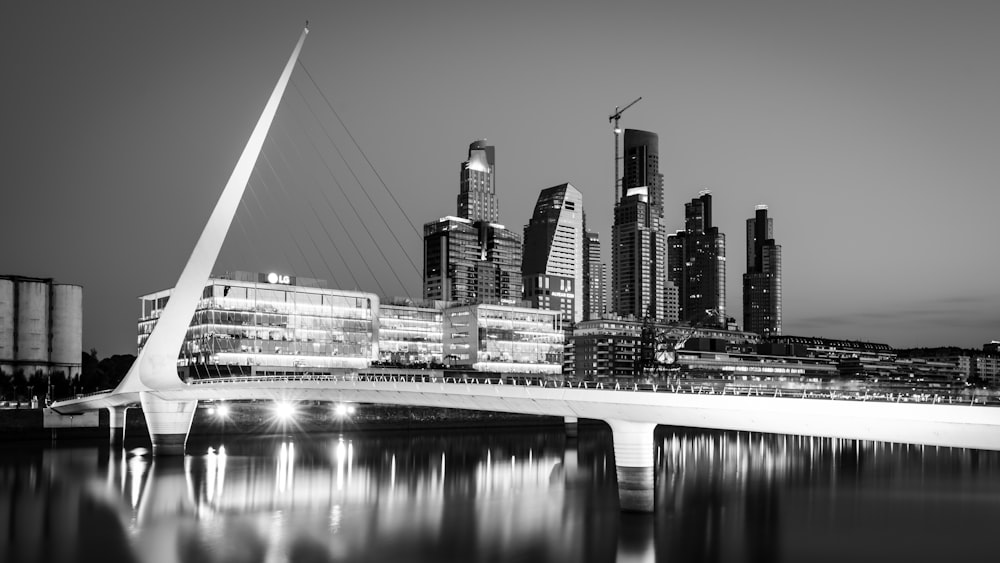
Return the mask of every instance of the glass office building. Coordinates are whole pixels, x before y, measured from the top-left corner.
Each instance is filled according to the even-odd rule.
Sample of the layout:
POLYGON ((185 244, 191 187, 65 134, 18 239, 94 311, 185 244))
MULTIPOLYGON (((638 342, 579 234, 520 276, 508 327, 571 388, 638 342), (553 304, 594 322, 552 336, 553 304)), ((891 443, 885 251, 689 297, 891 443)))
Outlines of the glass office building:
MULTIPOLYGON (((380 300, 375 294, 325 288, 323 281, 278 274, 236 272, 209 280, 194 314, 178 359, 179 372, 183 377, 195 378, 304 373, 330 373, 365 368, 378 357, 377 318, 380 300)), ((172 291, 166 290, 140 297, 141 311, 138 326, 138 346, 142 348, 172 291)))
POLYGON ((441 364, 443 356, 443 313, 441 309, 402 305, 381 305, 379 312, 379 328, 378 332, 379 354, 379 361, 382 365, 399 366, 410 366, 428 364, 441 364))
POLYGON ((490 305, 475 305, 450 308, 444 311, 444 363, 452 367, 472 369, 476 371, 500 373, 562 374, 564 339, 560 312, 517 307, 490 305))

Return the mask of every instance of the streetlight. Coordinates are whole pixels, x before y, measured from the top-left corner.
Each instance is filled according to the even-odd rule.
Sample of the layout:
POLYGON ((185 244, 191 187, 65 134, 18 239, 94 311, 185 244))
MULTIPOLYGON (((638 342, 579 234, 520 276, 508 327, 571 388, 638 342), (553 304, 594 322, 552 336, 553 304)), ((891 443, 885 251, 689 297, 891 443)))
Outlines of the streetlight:
POLYGON ((344 418, 350 415, 352 415, 356 412, 356 408, 352 405, 341 403, 339 403, 334 406, 334 414, 339 418, 344 418))
POLYGON ((282 422, 286 422, 292 420, 295 415, 295 408, 293 404, 284 401, 276 403, 274 410, 274 413, 277 419, 282 422))

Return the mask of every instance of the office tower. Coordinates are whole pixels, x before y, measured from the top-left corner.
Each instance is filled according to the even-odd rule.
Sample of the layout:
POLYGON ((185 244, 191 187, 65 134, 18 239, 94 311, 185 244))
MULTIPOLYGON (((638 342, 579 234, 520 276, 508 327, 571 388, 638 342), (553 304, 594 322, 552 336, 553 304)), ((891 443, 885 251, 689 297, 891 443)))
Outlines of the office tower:
POLYGON ((520 235, 498 224, 475 221, 449 216, 424 224, 424 299, 471 304, 492 304, 515 305, 520 303, 522 290, 521 265, 522 240, 520 235))
POLYGON ((726 324, 725 265, 725 236, 712 223, 712 195, 706 190, 685 205, 685 229, 668 237, 668 278, 677 286, 678 298, 679 320, 725 328, 726 324))
POLYGON ((524 229, 524 245, 523 264, 524 296, 534 308, 562 311, 564 321, 575 322, 583 320, 584 256, 583 205, 581 193, 570 184, 566 183, 542 190, 539 195, 532 216, 524 229))
POLYGON ((510 305, 519 305, 522 300, 522 255, 523 249, 522 236, 500 224, 482 222, 478 222, 481 245, 483 249, 484 263, 480 268, 480 285, 484 288, 480 295, 479 303, 510 305))
POLYGON ((758 205, 755 209, 755 216, 747 220, 747 237, 746 241, 747 255, 747 270, 743 277, 744 330, 767 336, 781 335, 781 246, 775 243, 773 236, 773 219, 767 216, 767 205, 758 205))
POLYGON ((462 164, 460 178, 459 211, 460 217, 449 216, 424 224, 424 298, 466 304, 478 303, 512 305, 520 303, 522 291, 521 262, 522 240, 520 235, 495 222, 498 216, 498 204, 495 196, 494 171, 494 147, 485 145, 485 140, 470 144, 468 160, 462 164))
POLYGON ((468 152, 468 160, 462 163, 460 173, 460 192, 457 198, 457 213, 459 217, 473 221, 499 222, 499 206, 495 192, 495 147, 486 144, 486 139, 476 141, 470 144, 468 152))
POLYGON ((584 217, 584 233, 583 302, 583 320, 589 320, 600 319, 605 314, 607 297, 606 264, 602 262, 599 233, 587 230, 586 223, 586 217, 584 217))
POLYGON ((663 227, 663 182, 658 166, 658 137, 654 133, 626 128, 624 132, 624 169, 622 194, 615 207, 612 235, 612 293, 609 304, 615 313, 622 316, 666 318, 666 275, 665 271, 666 239, 663 227))

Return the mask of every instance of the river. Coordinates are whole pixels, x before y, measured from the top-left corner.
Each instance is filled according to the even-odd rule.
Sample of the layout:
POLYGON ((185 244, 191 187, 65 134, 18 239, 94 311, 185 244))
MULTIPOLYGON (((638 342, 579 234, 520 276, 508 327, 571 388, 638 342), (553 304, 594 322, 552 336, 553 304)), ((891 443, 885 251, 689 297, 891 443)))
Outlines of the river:
POLYGON ((531 561, 755 561, 949 561, 1000 560, 1000 455, 996 452, 746 433, 660 428, 656 436, 656 511, 651 516, 619 513, 611 433, 603 425, 582 425, 578 439, 567 439, 558 428, 388 431, 257 437, 236 436, 192 437, 185 458, 150 458, 141 437, 121 447, 75 441, 0 444, 0 553, 2 562, 124 562, 531 561))

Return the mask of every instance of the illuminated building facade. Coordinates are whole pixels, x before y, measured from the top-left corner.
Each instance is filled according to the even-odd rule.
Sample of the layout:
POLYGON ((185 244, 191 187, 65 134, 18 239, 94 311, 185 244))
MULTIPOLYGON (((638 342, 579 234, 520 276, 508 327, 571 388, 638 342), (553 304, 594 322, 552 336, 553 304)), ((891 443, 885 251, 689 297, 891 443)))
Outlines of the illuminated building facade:
POLYGON ((471 369, 476 371, 500 373, 526 373, 556 375, 562 372, 564 336, 560 312, 527 308, 480 304, 449 308, 444 311, 444 363, 452 367, 471 369))
POLYGON ((495 190, 495 146, 489 146, 484 138, 470 144, 468 152, 468 160, 462 163, 460 171, 460 192, 457 198, 457 212, 459 217, 475 222, 499 223, 499 205, 495 190))
POLYGON ((685 205, 685 230, 668 237, 668 278, 677 286, 679 316, 681 321, 712 324, 726 328, 726 265, 725 236, 712 223, 712 195, 706 190, 685 205), (706 311, 715 311, 711 316, 706 311))
POLYGON ((755 210, 755 217, 747 219, 747 270, 743 277, 743 303, 744 329, 766 336, 781 335, 781 246, 775 243, 773 232, 773 219, 767 217, 767 205, 758 205, 755 210))
POLYGON ((663 181, 658 164, 658 137, 654 133, 626 128, 624 132, 624 170, 622 196, 615 204, 612 234, 612 274, 610 306, 615 315, 638 318, 666 319, 666 239, 663 223, 663 181))
POLYGON ((432 308, 409 305, 382 304, 379 309, 379 326, 378 330, 379 360, 383 365, 394 365, 403 366, 419 364, 441 364, 443 356, 443 311, 439 308, 432 308))
MULTIPOLYGON (((378 358, 377 317, 379 298, 375 294, 325 288, 323 281, 278 274, 235 272, 221 277, 209 279, 190 325, 178 359, 178 372, 187 379, 197 378, 302 373, 327 373, 364 368, 378 358)), ((138 326, 138 346, 142 348, 173 290, 165 290, 140 297, 141 311, 138 326)))
POLYGON ((561 311, 564 320, 571 323, 582 319, 584 304, 581 293, 584 286, 584 260, 583 205, 581 193, 571 184, 567 183, 541 190, 532 217, 524 229, 524 252, 522 265, 524 285, 524 297, 534 308, 561 311))

